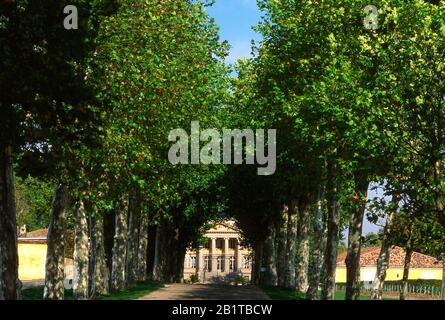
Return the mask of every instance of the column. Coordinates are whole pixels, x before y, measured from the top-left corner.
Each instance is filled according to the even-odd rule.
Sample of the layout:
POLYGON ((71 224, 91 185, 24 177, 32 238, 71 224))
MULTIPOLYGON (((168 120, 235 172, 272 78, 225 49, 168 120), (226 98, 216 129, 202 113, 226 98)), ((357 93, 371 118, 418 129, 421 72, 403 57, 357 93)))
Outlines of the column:
POLYGON ((239 239, 236 239, 236 268, 237 272, 242 272, 243 266, 243 264, 241 252, 240 243, 239 239))
POLYGON ((229 250, 229 238, 224 238, 224 272, 229 273, 230 271, 229 267, 230 265, 229 257, 230 259, 229 250))
POLYGON ((211 264, 211 272, 215 274, 217 273, 217 263, 216 246, 216 238, 211 238, 211 250, 210 254, 211 264))
POLYGON ((203 262, 203 257, 201 248, 198 248, 196 254, 196 271, 198 278, 199 281, 203 280, 202 279, 202 273, 204 265, 203 262))

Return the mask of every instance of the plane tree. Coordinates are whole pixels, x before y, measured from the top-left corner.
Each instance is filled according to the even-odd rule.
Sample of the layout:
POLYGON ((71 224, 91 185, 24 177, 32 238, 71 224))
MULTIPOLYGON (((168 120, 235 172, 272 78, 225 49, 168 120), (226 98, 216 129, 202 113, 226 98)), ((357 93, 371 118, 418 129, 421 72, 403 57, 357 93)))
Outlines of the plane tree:
POLYGON ((14 1, 0 1, 1 26, 0 30, 1 52, 1 108, 2 112, 1 125, 5 132, 1 137, 1 152, 2 174, 0 182, 2 192, 0 215, 2 269, 0 277, 0 298, 5 299, 17 298, 17 246, 15 230, 16 216, 13 193, 13 165, 18 164, 23 175, 39 173, 54 177, 65 176, 63 164, 68 145, 87 143, 94 134, 94 128, 89 127, 95 118, 95 112, 84 104, 93 97, 83 81, 86 54, 90 45, 87 40, 94 34, 87 23, 89 17, 99 13, 95 10, 101 1, 73 1, 69 3, 78 7, 79 15, 83 17, 76 30, 66 30, 63 25, 64 17, 63 9, 68 3, 57 1, 14 1))

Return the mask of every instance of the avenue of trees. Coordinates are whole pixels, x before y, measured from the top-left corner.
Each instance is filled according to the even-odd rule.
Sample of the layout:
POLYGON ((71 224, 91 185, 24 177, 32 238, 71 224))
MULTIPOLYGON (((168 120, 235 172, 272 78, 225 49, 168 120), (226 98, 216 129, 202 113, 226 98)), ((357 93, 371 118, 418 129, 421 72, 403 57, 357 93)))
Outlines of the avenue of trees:
MULTIPOLYGON (((232 179, 229 211, 237 217, 245 234, 255 249, 254 283, 284 286, 307 294, 307 299, 315 299, 320 286, 322 299, 333 299, 335 292, 335 273, 341 233, 347 229, 347 270, 346 299, 357 299, 360 293, 359 262, 364 214, 367 206, 369 219, 376 222, 382 217, 386 224, 379 238, 381 249, 372 297, 380 300, 391 246, 396 244, 406 249, 408 262, 413 249, 439 257, 444 251, 444 160, 445 56, 445 21, 443 1, 374 1, 377 16, 371 16, 367 1, 263 1, 257 2, 265 15, 257 28, 264 39, 254 48, 255 58, 238 63, 238 77, 233 83, 234 117, 244 126, 278 128, 277 171, 273 177, 258 177, 248 168, 234 168, 228 172, 232 179), (368 189, 380 185, 380 199, 368 201, 368 189)), ((408 275, 410 263, 406 263, 404 281, 408 275)))
POLYGON ((239 60, 233 70, 223 62, 231 48, 219 38, 218 27, 205 11, 212 1, 200 0, 32 0, 0 0, 0 259, 0 299, 20 299, 20 283, 18 279, 17 224, 26 224, 35 229, 49 226, 44 299, 64 299, 64 254, 67 229, 74 231, 74 299, 88 299, 132 286, 139 281, 182 282, 186 248, 200 246, 201 236, 211 220, 227 217, 235 218, 247 244, 253 248, 252 282, 259 285, 278 286, 305 293, 308 299, 334 299, 337 256, 343 233, 347 230, 347 272, 346 299, 355 300, 360 296, 360 247, 376 245, 381 247, 372 298, 381 299, 391 246, 398 245, 407 251, 403 283, 407 283, 411 253, 415 250, 445 259, 445 1, 375 0, 376 14, 366 10, 367 0, 294 1, 258 0, 263 16, 257 28, 263 39, 253 47, 254 58, 239 60), (170 131, 181 127, 190 134, 191 121, 199 121, 202 128, 277 129, 277 169, 274 175, 258 176, 257 165, 172 165, 168 160, 170 131), (64 29, 64 6, 75 5, 79 15, 78 29, 64 29), (377 237, 362 238, 363 219, 386 224, 377 237), (368 200, 368 189, 379 188, 382 196, 368 200))

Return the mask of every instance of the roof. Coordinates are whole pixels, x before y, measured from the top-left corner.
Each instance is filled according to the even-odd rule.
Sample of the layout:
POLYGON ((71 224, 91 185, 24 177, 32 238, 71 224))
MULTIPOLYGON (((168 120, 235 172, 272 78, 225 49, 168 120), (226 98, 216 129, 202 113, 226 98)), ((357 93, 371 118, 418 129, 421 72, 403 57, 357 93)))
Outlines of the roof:
MULTIPOLYGON (((28 232, 23 236, 18 238, 18 243, 23 244, 46 244, 47 242, 48 228, 39 229, 34 231, 28 232)), ((74 249, 74 234, 72 230, 66 230, 65 253, 65 257, 70 259, 73 255, 74 249)))
MULTIPOLYGON (((414 252, 411 259, 410 268, 442 268, 442 262, 431 256, 426 255, 418 252, 414 252)), ((367 248, 362 248, 360 256, 360 266, 364 267, 371 266, 376 266, 377 262, 380 252, 381 247, 371 247, 367 248)), ((391 249, 390 256, 389 267, 404 267, 405 250, 400 247, 395 246, 391 249)), ((337 260, 337 266, 346 266, 345 261, 347 252, 342 252, 344 253, 339 254, 337 260)))
POLYGON ((46 240, 48 232, 48 229, 46 228, 42 229, 36 230, 35 231, 27 232, 23 238, 42 238, 46 240))
POLYGON ((208 229, 205 234, 210 234, 219 233, 230 234, 234 233, 239 235, 240 231, 236 225, 236 222, 233 220, 217 220, 211 222, 214 224, 212 228, 208 229))

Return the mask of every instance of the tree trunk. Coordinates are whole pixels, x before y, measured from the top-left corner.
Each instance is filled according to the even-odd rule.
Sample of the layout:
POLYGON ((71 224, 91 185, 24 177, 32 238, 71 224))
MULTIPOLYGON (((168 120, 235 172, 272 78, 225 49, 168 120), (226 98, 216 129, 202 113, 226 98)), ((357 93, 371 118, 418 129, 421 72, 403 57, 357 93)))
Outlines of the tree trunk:
POLYGON ((111 279, 113 255, 114 240, 115 230, 116 219, 115 214, 115 209, 104 213, 103 218, 103 229, 104 247, 106 263, 108 270, 109 279, 108 288, 111 289, 111 279))
POLYGON ((283 287, 285 286, 285 275, 287 266, 286 257, 286 250, 287 242, 286 244, 287 234, 287 226, 288 208, 285 204, 281 213, 281 221, 278 222, 277 227, 276 235, 277 251, 277 268, 278 286, 283 287))
POLYGON ((52 205, 52 210, 50 224, 48 232, 47 244, 46 267, 45 282, 44 295, 44 299, 51 300, 64 300, 64 257, 65 245, 66 227, 67 211, 69 204, 67 188, 62 184, 58 183, 56 187, 52 205))
POLYGON ((258 242, 255 244, 254 255, 253 265, 252 276, 252 284, 257 285, 259 285, 261 281, 262 272, 261 271, 263 255, 263 242, 258 242))
MULTIPOLYGON (((443 183, 443 178, 441 173, 443 166, 443 161, 438 160, 434 162, 434 174, 435 188, 436 186, 435 193, 435 209, 439 220, 445 229, 445 202, 443 192, 441 186, 443 183)), ((443 265, 444 263, 442 280, 441 297, 442 300, 445 300, 445 254, 443 254, 443 265)))
POLYGON ((127 231, 128 200, 124 199, 118 204, 115 213, 115 231, 112 258, 111 288, 111 290, 115 291, 122 290, 125 286, 125 267, 126 253, 127 231))
POLYGON ((74 227, 75 236, 74 251, 74 267, 73 290, 73 296, 74 300, 87 300, 89 296, 88 294, 89 266, 89 250, 88 227, 86 213, 83 202, 79 201, 73 208, 74 227))
POLYGON ((159 273, 159 254, 161 243, 160 245, 161 235, 160 225, 158 225, 157 227, 156 225, 155 238, 154 250, 153 265, 153 279, 159 281, 159 280, 161 276, 159 273))
POLYGON ((391 246, 388 241, 382 240, 381 248, 378 259, 377 264, 376 274, 373 282, 371 295, 371 299, 376 300, 382 300, 383 296, 384 281, 386 277, 386 272, 389 266, 389 262, 391 250, 391 246))
POLYGON ((153 266, 153 279, 157 281, 163 281, 162 271, 163 267, 162 255, 161 254, 163 250, 163 234, 162 221, 156 228, 156 235, 155 237, 156 241, 155 246, 155 250, 153 266))
POLYGON ((128 228, 127 245, 126 268, 126 286, 132 286, 136 283, 138 276, 137 271, 138 273, 138 261, 137 261, 139 254, 139 240, 140 218, 140 205, 135 199, 130 200, 129 211, 128 228))
POLYGON ((442 171, 443 166, 443 162, 440 160, 438 160, 434 162, 434 173, 435 191, 434 196, 435 194, 435 209, 439 220, 444 228, 445 228, 445 202, 443 192, 441 186, 443 183, 443 178, 441 173, 442 171))
POLYGON ((264 243, 263 252, 263 257, 264 265, 266 269, 264 275, 261 279, 261 283, 267 286, 277 286, 277 272, 275 260, 276 255, 274 239, 275 239, 275 227, 269 227, 269 234, 264 243))
POLYGON ((443 263, 442 272, 442 278, 441 295, 441 300, 445 300, 445 253, 443 253, 442 256, 442 265, 443 263))
MULTIPOLYGON (((91 244, 90 247, 90 261, 91 259, 90 268, 90 297, 94 298, 95 297, 109 294, 109 269, 106 262, 104 239, 104 223, 102 217, 97 217, 90 219, 90 229, 91 230, 90 237, 91 244)), ((89 215, 97 212, 93 205, 89 215)))
POLYGON ((142 216, 140 220, 139 239, 139 246, 137 262, 138 263, 137 268, 137 281, 145 281, 147 277, 147 259, 148 237, 148 219, 146 216, 142 216))
POLYGON ((296 289, 298 292, 305 293, 307 292, 309 285, 308 280, 309 258, 309 237, 310 215, 310 211, 306 201, 304 201, 299 203, 298 239, 297 254, 296 277, 296 289))
POLYGON ((389 242, 389 237, 394 218, 397 212, 398 205, 400 200, 400 196, 394 195, 392 200, 392 204, 390 209, 388 212, 384 229, 383 237, 382 241, 381 248, 378 259, 377 264, 376 274, 373 282, 371 295, 371 299, 376 300, 382 300, 384 283, 386 277, 386 273, 389 266, 389 262, 390 256, 391 246, 389 242))
POLYGON ((187 250, 187 246, 185 245, 186 241, 177 241, 176 244, 176 249, 177 253, 174 257, 173 262, 174 267, 173 274, 174 277, 173 282, 178 283, 183 283, 184 279, 183 274, 184 276, 184 265, 185 255, 187 250))
POLYGON ((296 205, 294 201, 291 201, 288 208, 287 227, 286 252, 286 258, 287 264, 286 268, 285 273, 284 287, 290 289, 295 289, 295 272, 296 248, 297 226, 297 222, 296 205))
MULTIPOLYGON (((443 161, 437 160, 434 164, 434 177, 436 189, 435 192, 435 207, 439 220, 445 229, 445 202, 443 192, 441 187, 440 187, 443 183, 443 178, 441 173, 443 166, 443 161)), ((443 265, 444 263, 442 281, 441 295, 441 299, 445 301, 445 254, 443 254, 443 265)))
POLYGON ((0 150, 0 213, 0 300, 13 300, 18 299, 19 295, 18 264, 17 239, 16 218, 16 209, 14 191, 13 169, 12 162, 12 147, 9 145, 0 150))
POLYGON ((148 230, 146 258, 146 278, 150 280, 154 280, 154 268, 156 244, 156 226, 151 225, 149 224, 148 226, 148 230))
POLYGON ((411 259, 413 251, 410 246, 406 249, 406 253, 404 263, 404 268, 402 282, 402 288, 400 294, 400 300, 405 300, 407 296, 408 290, 408 286, 409 272, 411 259))
POLYGON ((358 300, 360 293, 360 261, 361 241, 363 222, 364 215, 366 207, 369 183, 366 177, 359 177, 356 182, 356 193, 358 197, 358 201, 350 219, 348 238, 348 246, 346 259, 347 279, 345 300, 358 300))
POLYGON ((313 258, 310 270, 311 270, 310 274, 309 287, 306 296, 308 300, 316 300, 318 295, 318 290, 320 282, 320 273, 322 265, 323 258, 324 244, 324 216, 323 211, 324 191, 324 186, 320 186, 317 199, 317 206, 316 213, 313 230, 314 232, 314 239, 313 250, 312 254, 313 258))
POLYGON ((169 283, 175 282, 175 271, 176 265, 174 261, 178 253, 177 249, 174 245, 174 231, 167 221, 162 220, 158 226, 157 230, 156 243, 155 263, 154 272, 154 280, 169 283))
POLYGON ((325 276, 325 281, 322 292, 322 298, 325 300, 333 300, 335 297, 335 280, 337 259, 340 230, 340 213, 338 197, 337 166, 334 159, 330 159, 328 162, 327 175, 327 190, 328 212, 326 249, 324 265, 326 271, 325 276))

